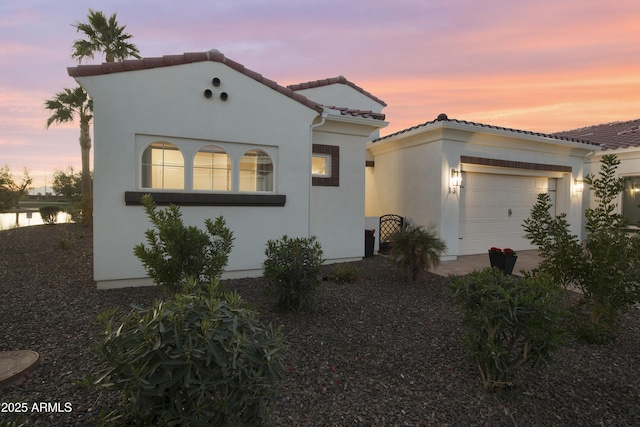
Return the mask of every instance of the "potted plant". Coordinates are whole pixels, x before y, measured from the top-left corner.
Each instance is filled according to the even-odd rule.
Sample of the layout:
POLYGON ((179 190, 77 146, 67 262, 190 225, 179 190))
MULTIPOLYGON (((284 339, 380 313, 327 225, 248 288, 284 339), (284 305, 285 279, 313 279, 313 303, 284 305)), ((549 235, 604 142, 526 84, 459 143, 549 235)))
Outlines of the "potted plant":
POLYGON ((505 260, 504 253, 501 248, 493 247, 489 249, 489 255, 491 267, 496 267, 500 269, 500 270, 504 270, 504 264, 505 260))
POLYGON ((517 259, 517 255, 515 251, 509 248, 505 248, 503 249, 495 247, 489 248, 489 254, 491 267, 495 267, 501 270, 506 275, 512 274, 515 263, 517 259))
POLYGON ((504 261, 503 270, 505 275, 509 275, 512 274, 517 258, 517 253, 509 248, 503 249, 504 255, 504 261))

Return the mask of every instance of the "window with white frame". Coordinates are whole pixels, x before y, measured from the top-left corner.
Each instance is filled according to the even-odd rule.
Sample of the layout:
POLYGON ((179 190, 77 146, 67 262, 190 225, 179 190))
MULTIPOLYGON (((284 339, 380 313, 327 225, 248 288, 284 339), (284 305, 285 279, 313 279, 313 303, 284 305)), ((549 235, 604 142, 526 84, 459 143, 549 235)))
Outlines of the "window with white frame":
POLYGON ((232 167, 231 158, 224 149, 216 145, 209 145, 202 148, 195 154, 193 162, 193 190, 224 191, 231 191, 231 182, 232 167))
POLYGON ((312 144, 312 186, 334 186, 336 187, 340 185, 340 147, 338 146, 319 144, 312 144))
POLYGON ((151 143, 144 151, 142 157, 142 178, 141 187, 146 188, 171 189, 184 189, 184 158, 181 151, 174 145, 170 143, 161 141, 151 143))
POLYGON ((273 191, 273 163, 270 156, 263 150, 253 149, 246 152, 241 158, 239 166, 239 190, 248 192, 269 191, 273 191))
POLYGON ((327 178, 331 177, 331 154, 313 154, 312 159, 312 176, 327 178))

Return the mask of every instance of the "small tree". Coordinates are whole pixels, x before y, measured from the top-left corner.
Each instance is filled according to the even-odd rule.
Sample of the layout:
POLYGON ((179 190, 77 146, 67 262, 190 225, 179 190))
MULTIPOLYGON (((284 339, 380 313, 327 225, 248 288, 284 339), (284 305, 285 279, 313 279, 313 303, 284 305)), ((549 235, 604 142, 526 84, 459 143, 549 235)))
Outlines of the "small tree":
POLYGON ((583 257, 583 249, 577 236, 571 234, 570 225, 566 218, 566 212, 554 217, 551 213, 552 206, 550 196, 544 192, 537 196, 537 202, 532 209, 530 217, 525 220, 523 226, 526 233, 525 238, 538 247, 541 261, 537 270, 549 275, 557 283, 567 289, 578 285, 584 272, 581 265, 583 257))
POLYGON ((157 206, 150 194, 146 194, 142 199, 145 211, 155 229, 147 230, 145 234, 149 248, 142 243, 134 246, 134 253, 142 262, 153 281, 170 292, 176 293, 187 278, 191 277, 203 283, 208 283, 220 277, 227 263, 234 239, 233 232, 228 229, 222 216, 218 217, 215 222, 210 219, 205 220, 206 232, 194 226, 185 226, 182 220, 182 215, 179 207, 172 205, 164 210, 156 210, 157 206))
POLYGON ((72 166, 68 166, 66 170, 55 170, 53 176, 53 181, 51 186, 55 194, 68 198, 69 200, 78 199, 82 193, 82 174, 79 172, 75 172, 72 166))
POLYGON ((319 284, 319 277, 320 267, 323 262, 321 244, 317 242, 316 237, 306 238, 290 238, 286 235, 278 240, 269 240, 265 251, 266 259, 263 264, 264 274, 269 282, 267 291, 275 294, 280 308, 301 311, 311 307, 315 293, 319 284))
POLYGON ((615 155, 606 155, 602 157, 599 177, 592 174, 585 177, 585 182, 590 185, 595 197, 596 207, 585 210, 587 238, 581 245, 577 237, 571 234, 564 214, 553 218, 550 213, 551 204, 548 195, 540 195, 530 217, 524 223, 527 238, 539 247, 542 258, 538 271, 549 274, 559 283, 565 286, 576 285, 582 292, 582 299, 573 309, 575 331, 579 337, 591 342, 601 343, 614 338, 620 315, 640 299, 640 243, 637 237, 630 236, 625 230, 626 221, 617 211, 616 199, 624 187, 624 178, 616 177, 616 170, 620 162, 615 155))
POLYGON ((444 241, 439 238, 434 226, 426 228, 413 224, 413 222, 407 219, 400 230, 390 236, 390 243, 391 249, 388 255, 391 262, 399 268, 407 270, 410 274, 413 281, 416 281, 420 273, 440 264, 440 257, 446 250, 446 245, 444 241))
POLYGON ((8 164, 3 167, 0 167, 0 212, 5 212, 16 207, 20 199, 26 197, 28 187, 32 184, 32 179, 29 175, 27 170, 25 168, 23 178, 21 183, 17 184, 14 179, 8 164))
POLYGON ((42 206, 39 208, 39 212, 44 223, 50 225, 55 224, 57 220, 57 216, 61 209, 57 206, 42 206))
POLYGON ((620 315, 640 300, 640 277, 636 274, 640 263, 640 254, 637 238, 629 235, 625 229, 627 222, 617 211, 617 198, 624 189, 624 178, 616 177, 616 171, 620 162, 615 155, 604 155, 601 161, 600 173, 598 177, 592 174, 585 177, 585 183, 591 186, 597 206, 586 210, 585 214, 588 237, 585 243, 584 272, 580 287, 584 295, 579 307, 585 309, 590 322, 577 321, 582 337, 590 341, 599 342, 607 341, 613 338, 619 322, 620 315))

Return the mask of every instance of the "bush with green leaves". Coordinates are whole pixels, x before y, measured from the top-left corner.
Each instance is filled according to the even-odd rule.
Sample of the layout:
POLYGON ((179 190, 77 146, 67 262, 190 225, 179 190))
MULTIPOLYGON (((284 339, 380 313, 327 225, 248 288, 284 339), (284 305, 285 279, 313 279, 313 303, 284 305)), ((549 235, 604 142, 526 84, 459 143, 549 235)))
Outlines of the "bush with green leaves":
POLYGON ((540 195, 531 215, 524 223, 527 238, 540 249, 542 261, 537 271, 551 275, 556 281, 566 287, 576 286, 581 292, 582 297, 572 309, 574 332, 578 338, 595 343, 604 343, 615 338, 621 315, 640 300, 640 241, 625 230, 626 221, 617 211, 617 199, 624 186, 624 178, 616 177, 616 170, 620 162, 615 155, 606 155, 602 158, 599 176, 587 175, 584 182, 589 185, 595 197, 596 206, 585 211, 587 238, 582 243, 571 233, 564 214, 556 217, 552 216, 548 195, 540 195))
POLYGON ((121 319, 113 312, 103 314, 104 334, 96 349, 100 362, 95 372, 87 378, 87 382, 106 390, 119 390, 121 394, 121 406, 109 414, 103 414, 102 422, 110 425, 217 426, 262 425, 267 423, 270 409, 278 394, 283 365, 283 346, 281 330, 264 325, 256 318, 256 313, 245 305, 237 294, 224 292, 217 281, 206 287, 192 279, 187 281, 182 292, 165 302, 157 302, 148 310, 137 308, 121 319))
POLYGON ((83 226, 90 227, 93 225, 93 195, 92 193, 80 195, 66 210, 70 216, 72 221, 83 226))
POLYGON ((60 207, 47 205, 48 206, 40 206, 39 211, 40 215, 44 223, 49 224, 55 224, 57 220, 57 214, 61 211, 60 207))
POLYGON ((538 247, 541 260, 537 270, 551 276, 554 281, 566 289, 570 289, 580 283, 583 272, 581 262, 583 255, 583 249, 580 241, 577 236, 571 234, 566 212, 554 217, 550 213, 553 207, 550 196, 544 192, 537 196, 537 202, 533 207, 529 218, 525 219, 523 226, 526 233, 524 237, 528 239, 532 244, 538 247))
POLYGON ((323 262, 323 252, 320 244, 315 237, 305 238, 290 238, 285 235, 279 240, 269 240, 265 251, 266 259, 263 263, 264 274, 268 281, 267 291, 277 297, 278 306, 282 309, 288 309, 299 312, 311 308, 313 304, 313 300, 319 284, 320 267, 323 262))
POLYGON ((441 256, 446 250, 446 244, 439 236, 434 226, 425 227, 415 225, 411 220, 406 219, 401 229, 390 236, 389 240, 391 249, 388 254, 389 259, 396 267, 408 271, 411 277, 412 281, 416 281, 422 272, 428 271, 432 267, 439 265, 441 256))
POLYGON ((345 263, 341 263, 334 266, 331 270, 331 274, 334 279, 336 283, 355 283, 361 281, 362 277, 359 269, 353 265, 345 263))
POLYGON ((28 194, 28 189, 32 182, 32 178, 30 177, 26 168, 25 167, 23 178, 21 183, 17 184, 14 179, 9 166, 5 165, 4 167, 0 167, 0 212, 7 212, 16 207, 21 199, 25 198, 28 194))
POLYGON ((215 279, 220 277, 227 263, 234 239, 233 234, 226 226, 222 216, 218 217, 214 222, 209 219, 205 220, 206 231, 193 226, 185 226, 182 220, 182 215, 179 207, 171 204, 166 210, 158 210, 156 205, 151 195, 147 194, 142 199, 145 211, 155 229, 145 231, 148 247, 141 243, 134 247, 134 253, 142 262, 147 272, 154 282, 170 292, 176 292, 180 287, 182 282, 191 277, 201 282, 208 283, 215 279))
POLYGON ((488 268, 481 271, 477 270, 465 276, 456 276, 451 279, 451 287, 454 292, 456 304, 462 309, 463 320, 466 330, 464 337, 464 345, 470 357, 478 367, 485 390, 496 391, 506 385, 510 385, 517 369, 526 364, 534 364, 539 361, 549 361, 552 353, 564 344, 565 333, 563 327, 566 320, 566 313, 563 302, 563 289, 548 276, 543 275, 520 278, 505 275, 496 268, 488 268))

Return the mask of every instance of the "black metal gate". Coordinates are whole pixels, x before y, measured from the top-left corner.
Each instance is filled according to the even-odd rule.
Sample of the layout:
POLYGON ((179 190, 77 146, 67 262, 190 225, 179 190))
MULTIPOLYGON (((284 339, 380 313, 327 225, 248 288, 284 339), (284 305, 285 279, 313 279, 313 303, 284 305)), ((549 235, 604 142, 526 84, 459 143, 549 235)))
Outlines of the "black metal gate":
POLYGON ((380 232, 379 241, 379 253, 386 254, 390 249, 390 244, 389 240, 390 236, 397 232, 401 230, 405 219, 401 216, 393 214, 387 214, 380 217, 380 223, 379 228, 380 232))

